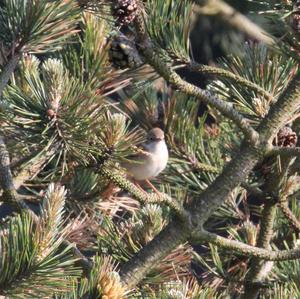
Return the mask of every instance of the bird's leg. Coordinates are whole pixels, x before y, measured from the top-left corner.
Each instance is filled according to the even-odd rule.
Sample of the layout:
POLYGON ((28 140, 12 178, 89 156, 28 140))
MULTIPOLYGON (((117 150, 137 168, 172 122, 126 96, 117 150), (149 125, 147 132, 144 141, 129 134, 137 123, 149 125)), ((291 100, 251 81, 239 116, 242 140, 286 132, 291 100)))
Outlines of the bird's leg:
POLYGON ((104 191, 101 193, 101 197, 104 198, 110 198, 111 196, 119 191, 119 188, 114 185, 114 184, 110 182, 104 191))
POLYGON ((161 196, 161 192, 157 190, 153 184, 147 179, 145 181, 150 188, 159 196, 161 196))
MULTIPOLYGON (((147 179, 143 181, 159 196, 161 196, 161 192, 157 190, 153 184, 147 179)), ((138 189, 142 191, 142 192, 147 194, 147 192, 142 188, 140 184, 137 180, 133 179, 134 184, 138 187, 138 189)))
POLYGON ((135 184, 138 189, 144 193, 147 193, 140 185, 138 181, 134 179, 133 180, 134 185, 135 184))

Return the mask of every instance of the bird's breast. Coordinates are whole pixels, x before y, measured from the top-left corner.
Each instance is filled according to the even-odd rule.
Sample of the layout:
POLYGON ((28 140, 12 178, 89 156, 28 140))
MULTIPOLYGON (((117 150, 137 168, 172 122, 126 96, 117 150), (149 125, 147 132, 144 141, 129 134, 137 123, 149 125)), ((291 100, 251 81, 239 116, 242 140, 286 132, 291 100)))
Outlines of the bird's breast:
POLYGON ((153 148, 149 149, 149 152, 153 153, 149 157, 152 170, 152 177, 154 177, 158 175, 162 170, 164 170, 167 164, 168 160, 168 150, 166 145, 164 141, 161 141, 154 145, 153 148))
POLYGON ((167 164, 168 160, 168 150, 166 145, 164 141, 152 143, 144 145, 144 150, 149 153, 139 161, 141 163, 126 163, 123 165, 128 171, 134 179, 139 180, 143 180, 150 179, 157 176, 161 171, 163 171, 167 164))

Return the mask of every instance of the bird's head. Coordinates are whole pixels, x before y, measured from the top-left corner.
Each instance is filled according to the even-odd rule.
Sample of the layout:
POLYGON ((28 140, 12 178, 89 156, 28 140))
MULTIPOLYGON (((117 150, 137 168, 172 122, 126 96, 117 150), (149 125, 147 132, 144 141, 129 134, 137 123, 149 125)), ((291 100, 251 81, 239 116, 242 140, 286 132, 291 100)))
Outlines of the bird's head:
POLYGON ((164 141, 164 132, 159 128, 154 128, 150 130, 147 135, 147 142, 157 142, 164 141))

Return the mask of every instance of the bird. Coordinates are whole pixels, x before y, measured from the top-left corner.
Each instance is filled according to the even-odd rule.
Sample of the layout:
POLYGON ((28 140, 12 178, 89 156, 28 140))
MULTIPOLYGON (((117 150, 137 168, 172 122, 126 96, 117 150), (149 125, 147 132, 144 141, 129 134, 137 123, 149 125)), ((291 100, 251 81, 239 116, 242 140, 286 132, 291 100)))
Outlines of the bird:
POLYGON ((157 176, 164 170, 167 165, 169 156, 168 149, 165 141, 164 134, 163 130, 157 127, 150 129, 147 135, 146 141, 141 145, 141 151, 134 155, 130 157, 131 161, 122 163, 122 167, 126 170, 129 175, 135 182, 139 187, 139 182, 144 181, 157 193, 159 193, 155 187, 151 184, 149 180, 157 176))

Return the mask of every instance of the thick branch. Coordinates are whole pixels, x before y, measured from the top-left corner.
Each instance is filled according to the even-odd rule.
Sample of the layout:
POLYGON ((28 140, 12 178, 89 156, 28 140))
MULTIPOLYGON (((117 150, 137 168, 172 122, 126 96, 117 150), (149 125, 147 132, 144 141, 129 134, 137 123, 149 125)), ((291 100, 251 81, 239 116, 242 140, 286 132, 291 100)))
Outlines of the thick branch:
POLYGON ((142 280, 149 271, 151 269, 170 252, 175 248, 186 241, 189 238, 190 232, 189 228, 186 226, 184 222, 174 220, 149 243, 139 251, 137 255, 136 255, 126 263, 121 266, 120 273, 122 281, 127 287, 129 289, 133 287, 142 280))
POLYGON ((290 120, 295 112, 299 108, 300 102, 300 71, 298 71, 291 81, 286 90, 280 96, 275 105, 272 105, 268 114, 260 124, 258 130, 260 134, 260 138, 262 142, 267 142, 271 143, 273 141, 275 134, 277 134, 278 130, 284 126, 288 120, 290 120))
POLYGON ((219 19, 228 24, 239 31, 243 32, 249 37, 255 40, 260 41, 268 45, 275 46, 277 41, 272 37, 260 27, 254 23, 245 16, 237 11, 232 7, 226 3, 220 0, 205 0, 207 1, 199 0, 193 0, 194 3, 199 4, 194 7, 194 12, 201 14, 212 15, 216 16, 219 19))
POLYGON ((269 201, 270 202, 266 203, 262 214, 262 219, 260 225, 260 232, 261 232, 258 237, 257 244, 258 248, 259 247, 267 249, 270 245, 269 244, 273 234, 273 223, 275 218, 276 206, 273 202, 269 201))
POLYGON ((224 101, 220 100, 217 96, 212 94, 208 91, 200 88, 183 80, 177 73, 168 68, 166 64, 149 48, 147 48, 143 52, 149 64, 169 83, 176 89, 186 94, 187 95, 194 96, 206 104, 211 105, 217 109, 225 116, 232 120, 242 131, 245 135, 252 143, 256 143, 258 136, 257 132, 253 129, 246 119, 234 109, 232 105, 224 101))
POLYGON ((208 232, 203 230, 196 233, 193 237, 192 242, 201 242, 199 243, 207 242, 222 247, 222 248, 230 250, 231 252, 234 251, 238 254, 244 255, 248 257, 252 256, 253 257, 270 261, 281 261, 285 260, 298 259, 300 256, 300 250, 299 248, 291 250, 275 251, 268 250, 261 248, 249 245, 235 240, 231 240, 213 233, 208 232))
POLYGON ((12 197, 15 190, 15 188, 13 183, 12 176, 10 168, 10 161, 9 154, 6 148, 6 146, 4 142, 4 139, 1 135, 0 138, 0 185, 3 190, 6 194, 12 194, 12 197))
POLYGON ((264 96, 268 100, 272 98, 272 95, 258 85, 246 79, 227 70, 220 68, 204 65, 200 64, 196 62, 192 62, 187 66, 193 71, 197 71, 204 74, 211 74, 230 79, 236 83, 242 85, 251 89, 264 96))

